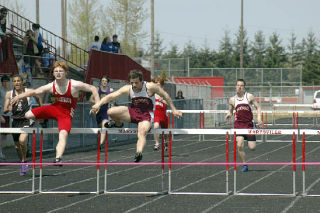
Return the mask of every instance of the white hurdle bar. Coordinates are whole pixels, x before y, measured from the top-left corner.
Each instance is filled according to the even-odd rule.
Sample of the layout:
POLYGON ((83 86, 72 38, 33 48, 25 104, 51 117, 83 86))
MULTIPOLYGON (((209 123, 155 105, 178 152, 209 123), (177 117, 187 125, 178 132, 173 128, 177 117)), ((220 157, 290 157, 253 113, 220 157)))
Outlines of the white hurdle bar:
MULTIPOLYGON (((16 134, 23 133, 28 133, 28 134, 32 133, 33 135, 33 163, 35 163, 35 144, 36 140, 35 135, 37 133, 37 129, 35 128, 0 128, 0 133, 18 133, 16 134)), ((0 191, 0 194, 35 194, 35 165, 32 165, 32 184, 31 189, 30 191, 26 190, 24 191, 8 190, 4 191, 0 191)))
POLYGON ((305 153, 306 144, 305 135, 320 135, 320 130, 306 129, 304 129, 299 132, 302 133, 302 158, 303 156, 302 163, 302 196, 315 197, 320 197, 320 194, 309 194, 307 190, 306 192, 306 186, 305 163, 306 163, 305 158, 306 158, 305 153))
POLYGON ((40 161, 40 172, 39 189, 39 193, 44 194, 99 194, 100 192, 100 183, 99 179, 100 175, 99 167, 100 149, 100 143, 101 129, 99 128, 72 128, 70 132, 70 134, 96 134, 98 135, 97 144, 97 168, 96 187, 96 191, 51 191, 53 190, 44 191, 42 188, 42 156, 43 138, 43 134, 59 134, 59 130, 56 128, 39 128, 38 131, 41 135, 41 149, 40 154, 41 152, 40 161))

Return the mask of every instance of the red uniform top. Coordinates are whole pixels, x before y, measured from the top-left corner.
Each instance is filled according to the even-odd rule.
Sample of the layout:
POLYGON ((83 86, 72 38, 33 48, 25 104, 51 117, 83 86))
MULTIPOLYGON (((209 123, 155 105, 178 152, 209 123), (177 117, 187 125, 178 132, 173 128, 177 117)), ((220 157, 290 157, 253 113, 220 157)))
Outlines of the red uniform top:
POLYGON ((253 115, 251 106, 247 98, 247 93, 245 93, 243 97, 244 98, 240 100, 237 96, 234 97, 235 101, 235 109, 236 113, 234 125, 235 128, 242 128, 244 129, 253 127, 253 115))
POLYGON ((77 100, 78 98, 73 97, 71 93, 71 79, 69 79, 68 87, 66 93, 62 95, 57 92, 55 86, 55 81, 53 81, 53 94, 55 97, 55 101, 53 105, 57 107, 61 110, 61 112, 72 117, 73 117, 77 104, 77 100))
POLYGON ((157 97, 155 100, 154 121, 154 123, 159 123, 162 129, 163 128, 168 128, 168 118, 166 114, 167 106, 168 105, 164 102, 162 97, 157 97))
POLYGON ((69 133, 71 129, 72 119, 73 116, 75 112, 77 102, 77 98, 73 97, 71 93, 71 79, 69 79, 68 86, 67 90, 65 94, 60 94, 56 91, 55 84, 55 80, 53 83, 53 94, 55 97, 55 101, 53 104, 39 107, 32 109, 32 113, 34 114, 37 119, 53 119, 57 121, 59 127, 59 131, 64 130, 65 130, 69 133))

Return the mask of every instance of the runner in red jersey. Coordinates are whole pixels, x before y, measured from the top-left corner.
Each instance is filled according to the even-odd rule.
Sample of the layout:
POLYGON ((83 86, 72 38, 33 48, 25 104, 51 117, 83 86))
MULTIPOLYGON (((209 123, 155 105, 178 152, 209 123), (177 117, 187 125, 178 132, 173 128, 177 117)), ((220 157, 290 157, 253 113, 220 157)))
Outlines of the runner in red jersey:
MULTIPOLYGON (((229 100, 229 111, 225 118, 226 122, 233 114, 234 109, 235 111, 235 117, 234 128, 243 129, 251 129, 254 127, 253 120, 253 115, 251 105, 253 105, 257 110, 257 118, 259 127, 263 129, 263 123, 261 119, 261 108, 253 95, 245 91, 245 87, 246 83, 243 79, 238 79, 236 83, 236 90, 237 94, 229 100)), ((236 139, 237 141, 238 152, 241 159, 244 164, 246 161, 245 159, 246 155, 244 151, 244 140, 248 140, 248 146, 250 150, 255 150, 256 146, 256 139, 255 135, 237 135, 236 139)), ((244 165, 241 171, 245 172, 248 171, 248 166, 244 165)))
POLYGON ((56 158, 54 162, 58 163, 62 162, 61 158, 65 150, 68 134, 70 133, 72 118, 75 112, 78 97, 80 91, 88 92, 92 92, 95 98, 96 103, 100 101, 98 93, 95 87, 91 85, 78 81, 66 78, 68 71, 68 66, 63 62, 57 61, 54 66, 53 74, 56 80, 48 84, 40 87, 36 89, 30 89, 26 92, 14 97, 11 101, 13 105, 17 104, 20 99, 27 97, 38 95, 49 92, 55 96, 55 101, 53 104, 36 108, 28 111, 24 116, 28 119, 53 119, 58 122, 59 130, 59 140, 56 147, 56 158))
POLYGON ((118 90, 102 98, 99 103, 92 106, 91 112, 97 113, 102 105, 106 104, 120 96, 125 95, 131 96, 132 103, 130 107, 124 106, 113 107, 108 110, 108 114, 115 122, 115 127, 122 127, 123 125, 122 121, 130 122, 138 124, 138 139, 136 147, 136 154, 134 159, 135 163, 141 161, 142 157, 142 151, 146 144, 146 136, 151 127, 153 117, 154 99, 154 95, 157 94, 164 98, 172 110, 172 112, 175 116, 180 117, 182 116, 182 113, 176 109, 169 95, 160 87, 158 85, 151 82, 147 82, 143 81, 143 73, 139 70, 131 70, 129 74, 129 80, 131 85, 126 85, 122 87, 118 90))
MULTIPOLYGON (((154 119, 153 123, 154 127, 154 129, 163 128, 168 128, 168 118, 166 112, 167 108, 167 104, 165 100, 160 96, 156 94, 155 95, 155 102, 154 119)), ((155 143, 153 149, 156 151, 160 149, 159 136, 159 134, 154 134, 155 143)), ((164 81, 162 78, 157 77, 158 78, 154 78, 152 81, 157 84, 163 89, 164 81)))

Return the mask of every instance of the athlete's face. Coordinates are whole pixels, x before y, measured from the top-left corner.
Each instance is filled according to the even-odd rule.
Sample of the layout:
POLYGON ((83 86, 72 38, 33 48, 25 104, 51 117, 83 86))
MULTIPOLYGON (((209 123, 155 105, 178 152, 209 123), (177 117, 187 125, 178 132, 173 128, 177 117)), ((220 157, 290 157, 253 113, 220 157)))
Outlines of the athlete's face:
POLYGON ((14 77, 12 80, 13 85, 16 91, 17 90, 18 91, 22 89, 23 87, 23 83, 21 78, 19 77, 14 77))
POLYGON ((143 85, 143 81, 139 81, 141 80, 138 78, 134 78, 136 79, 130 79, 130 84, 132 85, 132 89, 136 92, 140 91, 141 90, 143 85))
POLYGON ((245 87, 244 82, 240 81, 237 81, 236 86, 236 90, 238 94, 240 94, 244 93, 245 89, 245 87))
POLYGON ((59 66, 55 68, 53 72, 54 76, 56 80, 65 79, 67 74, 66 71, 61 67, 59 66))
POLYGON ((162 88, 162 86, 160 82, 156 82, 157 85, 162 88))
POLYGON ((107 79, 103 78, 101 80, 101 85, 102 87, 106 87, 108 83, 107 79))

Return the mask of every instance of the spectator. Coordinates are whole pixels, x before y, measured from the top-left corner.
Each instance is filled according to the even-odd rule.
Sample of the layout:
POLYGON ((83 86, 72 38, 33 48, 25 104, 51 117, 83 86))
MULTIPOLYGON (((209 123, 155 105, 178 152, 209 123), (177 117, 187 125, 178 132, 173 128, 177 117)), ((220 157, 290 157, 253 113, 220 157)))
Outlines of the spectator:
MULTIPOLYGON (((36 70, 43 74, 42 68, 41 70, 41 65, 39 57, 42 55, 43 50, 43 46, 42 42, 46 42, 45 41, 43 38, 41 33, 39 32, 40 26, 39 24, 34 24, 36 23, 32 24, 32 29, 34 32, 34 37, 35 37, 37 41, 36 45, 38 49, 38 53, 35 53, 36 56, 40 56, 35 59, 36 70)), ((36 73, 38 73, 37 71, 36 73)))
MULTIPOLYGON (((176 98, 175 103, 176 108, 180 110, 184 110, 186 103, 185 99, 184 101, 183 93, 180 89, 177 93, 177 97, 176 95, 175 100, 176 98)), ((176 123, 177 123, 177 128, 184 128, 184 118, 180 118, 182 119, 178 119, 176 123)))
POLYGON ((105 37, 101 45, 100 51, 101 50, 107 52, 114 52, 115 47, 114 46, 112 42, 111 41, 110 37, 106 36, 108 37, 105 37))
POLYGON ((113 41, 112 42, 114 46, 114 50, 113 53, 122 53, 121 46, 117 39, 118 39, 118 37, 115 33, 112 38, 113 38, 113 41))
POLYGON ((44 72, 48 72, 50 71, 50 67, 52 67, 52 66, 55 62, 55 57, 50 53, 49 48, 44 48, 44 51, 42 55, 42 64, 43 70, 44 72))
POLYGON ((7 10, 8 12, 7 8, 4 7, 0 9, 0 27, 1 25, 0 31, 0 35, 4 35, 6 32, 6 22, 7 10))
MULTIPOLYGON (((0 96, 1 114, 1 128, 9 128, 10 126, 10 115, 7 113, 3 113, 4 109, 5 96, 7 91, 11 90, 10 79, 7 75, 3 75, 1 79, 0 96)), ((1 135, 0 154, 0 159, 5 159, 5 156, 2 151, 8 134, 4 133, 2 134, 1 135)))
POLYGON ((33 68, 35 62, 34 57, 38 52, 37 43, 37 39, 35 38, 33 33, 31 29, 27 30, 24 38, 23 39, 23 54, 26 56, 23 56, 28 58, 29 65, 30 63, 31 68, 33 68))
POLYGON ((23 79, 23 85, 24 83, 28 86, 26 87, 31 87, 32 83, 32 78, 31 67, 29 63, 29 61, 27 57, 23 57, 19 60, 18 64, 19 70, 19 74, 23 79))
POLYGON ((93 49, 96 50, 100 50, 101 46, 101 44, 99 42, 99 36, 96 35, 94 38, 94 42, 90 43, 88 50, 89 52, 93 49))

